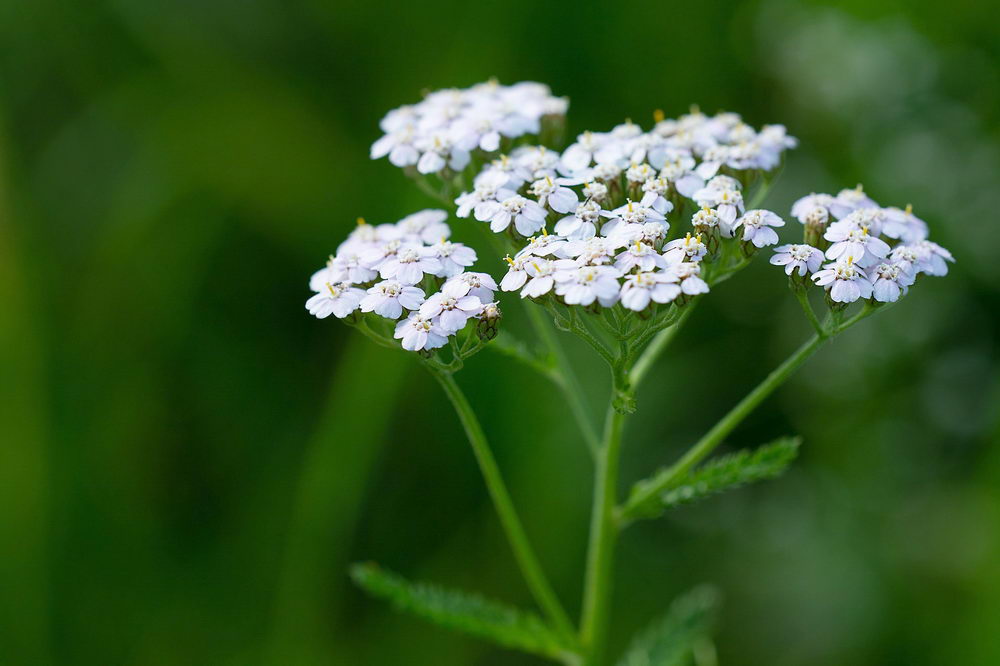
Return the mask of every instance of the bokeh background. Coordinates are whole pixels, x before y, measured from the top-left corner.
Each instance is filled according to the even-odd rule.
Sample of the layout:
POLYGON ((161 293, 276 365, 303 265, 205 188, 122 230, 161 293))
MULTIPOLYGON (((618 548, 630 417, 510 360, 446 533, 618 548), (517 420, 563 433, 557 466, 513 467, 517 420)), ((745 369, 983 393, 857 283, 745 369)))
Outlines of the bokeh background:
MULTIPOLYGON (((696 582, 718 583, 727 598, 717 637, 721 664, 1000 664, 1000 457, 998 411, 1000 108, 1000 34, 989 2, 859 1, 833 9, 809 2, 494 3, 182 0, 0 1, 0 660, 5 664, 528 664, 536 662, 395 614, 350 587, 347 563, 369 558, 410 576, 473 589, 530 606, 458 425, 436 385, 408 358, 378 350, 333 321, 316 321, 305 314, 306 279, 359 216, 385 222, 431 204, 391 165, 366 158, 381 114, 430 88, 532 78, 571 98, 569 130, 606 129, 628 117, 647 125, 655 108, 676 116, 690 105, 740 111, 752 125, 782 121, 801 139, 768 203, 783 214, 798 195, 863 184, 886 205, 910 202, 959 261, 946 279, 924 279, 903 303, 830 344, 734 434, 730 446, 752 446, 790 432, 805 436, 803 455, 788 476, 632 528, 622 542, 615 599, 614 646, 696 582)), ((780 273, 760 261, 702 305, 640 396, 640 412, 630 425, 624 472, 627 484, 676 455, 809 333, 780 273)), ((458 378, 481 414, 528 528, 566 603, 577 607, 589 506, 590 462, 561 401, 531 372, 485 351, 458 378)), ((604 369, 568 339, 581 376, 603 388, 604 369)), ((458 223, 456 236, 478 245, 482 237, 458 223)))

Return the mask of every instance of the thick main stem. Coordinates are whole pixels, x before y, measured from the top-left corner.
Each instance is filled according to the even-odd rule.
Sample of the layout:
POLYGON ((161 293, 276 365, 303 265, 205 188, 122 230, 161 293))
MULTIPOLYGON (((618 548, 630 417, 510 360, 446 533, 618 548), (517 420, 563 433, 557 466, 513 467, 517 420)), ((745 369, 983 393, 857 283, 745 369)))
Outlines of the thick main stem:
POLYGON ((581 623, 581 642, 584 648, 587 666, 599 664, 605 651, 609 620, 614 554, 619 530, 615 515, 615 509, 619 464, 625 415, 614 408, 614 403, 617 385, 613 389, 605 424, 604 440, 598 454, 595 472, 595 483, 581 623))
POLYGON ((573 626, 544 573, 539 561, 530 544, 482 428, 470 404, 450 373, 431 368, 432 374, 436 377, 453 405, 466 432, 500 521, 528 587, 542 610, 559 631, 570 638, 574 633, 573 626))
POLYGON ((622 512, 627 518, 630 511, 640 506, 662 492, 712 452, 737 425, 741 422, 767 397, 790 377, 799 366, 821 347, 828 337, 813 336, 773 371, 756 387, 735 406, 668 470, 649 485, 629 499, 622 512))

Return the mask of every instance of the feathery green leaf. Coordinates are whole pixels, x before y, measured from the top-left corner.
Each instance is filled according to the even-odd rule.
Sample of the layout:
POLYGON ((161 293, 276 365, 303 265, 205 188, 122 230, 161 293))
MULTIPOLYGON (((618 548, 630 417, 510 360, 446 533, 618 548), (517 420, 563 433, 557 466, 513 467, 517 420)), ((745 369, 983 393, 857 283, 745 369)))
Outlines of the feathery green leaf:
POLYGON ((518 609, 472 594, 425 583, 413 583, 372 563, 355 564, 351 569, 351 577, 360 587, 373 596, 387 600, 400 610, 408 612, 445 627, 489 640, 506 647, 556 659, 575 652, 575 646, 554 631, 536 614, 518 609))
POLYGON ((618 666, 687 666, 699 640, 706 638, 714 623, 720 600, 718 592, 712 586, 699 586, 673 602, 669 611, 636 636, 624 656, 618 661, 618 666))
MULTIPOLYGON (((785 437, 753 450, 744 450, 714 459, 680 477, 661 493, 643 504, 631 507, 625 518, 654 518, 672 508, 694 502, 724 491, 736 488, 749 483, 776 477, 785 471, 797 454, 802 439, 795 437, 785 437)), ((646 484, 652 481, 646 480, 633 485, 632 496, 636 496, 646 484)))

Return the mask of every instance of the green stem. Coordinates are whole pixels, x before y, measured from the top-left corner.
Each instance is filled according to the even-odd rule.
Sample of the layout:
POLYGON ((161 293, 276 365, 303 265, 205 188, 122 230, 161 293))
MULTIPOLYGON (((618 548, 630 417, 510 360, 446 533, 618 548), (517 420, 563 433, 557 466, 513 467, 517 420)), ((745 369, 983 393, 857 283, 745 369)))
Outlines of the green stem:
POLYGON ((615 515, 615 507, 619 464, 625 415, 614 408, 614 400, 619 388, 617 380, 612 390, 612 395, 605 423, 604 441, 600 450, 595 471, 595 483, 581 623, 581 641, 584 647, 588 666, 599 664, 605 651, 608 630, 611 592, 612 570, 619 527, 615 515))
POLYGON ((823 326, 816 315, 809 301, 808 295, 804 289, 793 289, 794 292, 807 318, 819 337, 824 338, 830 335, 823 326))
POLYGON ((582 388, 563 347, 556 338, 552 323, 547 318, 539 305, 525 302, 525 308, 536 332, 555 359, 559 385, 590 450, 596 452, 599 445, 598 435, 590 416, 590 410, 586 404, 582 388))
POLYGON ((658 358, 669 345, 693 310, 698 300, 685 308, 675 322, 658 333, 643 351, 635 363, 630 374, 630 381, 633 391, 636 391, 643 380, 658 358))
POLYGON ((453 405, 461 421, 473 450, 504 531, 528 586, 540 607, 559 631, 568 637, 572 637, 574 633, 573 626, 550 584, 530 544, 482 428, 470 404, 450 373, 428 367, 439 382, 453 405))
POLYGON ((728 413, 671 467, 630 498, 621 511, 623 517, 628 518, 631 511, 641 506, 662 492, 712 452, 736 426, 740 423, 766 398, 777 388, 786 381, 799 366, 821 347, 828 338, 814 335, 769 375, 728 413))

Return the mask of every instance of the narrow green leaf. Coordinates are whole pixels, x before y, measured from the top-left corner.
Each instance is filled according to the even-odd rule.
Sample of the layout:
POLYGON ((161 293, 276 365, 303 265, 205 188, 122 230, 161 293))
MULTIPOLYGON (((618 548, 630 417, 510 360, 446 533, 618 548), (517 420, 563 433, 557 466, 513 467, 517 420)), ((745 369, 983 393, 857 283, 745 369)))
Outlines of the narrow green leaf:
POLYGON ((720 600, 717 590, 710 586, 699 586, 673 602, 668 612, 653 622, 634 638, 628 650, 618 662, 618 666, 687 666, 698 642, 706 638, 714 624, 720 600))
MULTIPOLYGON (((649 501, 634 507, 628 512, 627 518, 654 518, 674 507, 692 503, 710 496, 754 482, 776 477, 785 471, 797 454, 802 439, 795 437, 785 437, 753 450, 744 450, 711 460, 682 476, 649 501)), ((649 481, 640 481, 633 487, 632 496, 636 496, 649 481)))
POLYGON ((536 614, 518 609, 472 594, 425 583, 413 583, 372 563, 355 564, 351 569, 351 577, 360 587, 373 596, 389 601, 399 610, 408 612, 445 627, 489 640, 506 647, 556 659, 575 652, 575 647, 557 634, 536 614))

